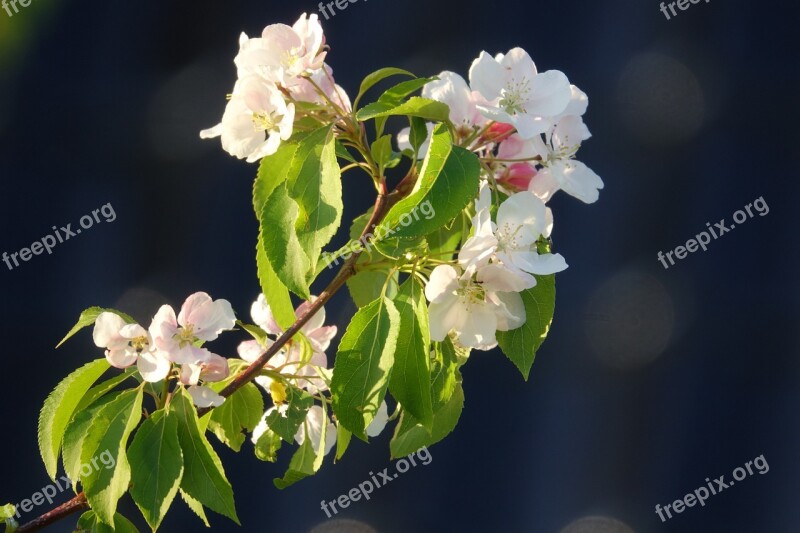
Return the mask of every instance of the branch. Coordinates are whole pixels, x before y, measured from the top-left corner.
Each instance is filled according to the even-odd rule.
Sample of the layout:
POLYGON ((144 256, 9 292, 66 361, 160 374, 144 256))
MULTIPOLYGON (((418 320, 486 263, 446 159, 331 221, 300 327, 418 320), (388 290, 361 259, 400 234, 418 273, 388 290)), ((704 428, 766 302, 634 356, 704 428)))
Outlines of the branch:
MULTIPOLYGON (((235 377, 220 393, 224 397, 228 397, 255 378, 272 357, 280 351, 289 341, 331 298, 355 272, 355 265, 363 249, 355 252, 343 265, 334 279, 311 305, 306 313, 302 316, 279 337, 260 358, 255 361, 244 371, 235 377)), ((17 533, 34 532, 74 513, 89 507, 85 494, 81 492, 69 501, 31 521, 17 529, 17 533)), ((376 200, 371 218, 359 237, 362 241, 368 234, 372 234, 393 205, 403 197, 405 191, 396 190, 387 195, 385 181, 380 181, 381 190, 376 200)), ((212 408, 197 409, 199 418, 209 412, 212 408)))
POLYGON ((89 506, 85 496, 82 492, 72 499, 22 526, 15 531, 18 533, 31 532, 39 530, 75 512, 88 508, 89 506))

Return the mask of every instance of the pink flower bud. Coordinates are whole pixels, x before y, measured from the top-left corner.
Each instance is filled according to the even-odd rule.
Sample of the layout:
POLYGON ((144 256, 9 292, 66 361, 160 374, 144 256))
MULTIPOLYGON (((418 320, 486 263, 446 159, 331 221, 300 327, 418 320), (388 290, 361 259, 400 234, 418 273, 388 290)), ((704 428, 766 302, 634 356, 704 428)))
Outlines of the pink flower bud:
POLYGON ((527 190, 532 179, 537 173, 536 169, 531 165, 527 163, 516 163, 507 167, 505 171, 498 180, 499 184, 516 191, 523 191, 527 190))
POLYGON ((510 136, 515 129, 514 125, 496 122, 495 121, 483 135, 483 140, 487 142, 499 142, 510 136))

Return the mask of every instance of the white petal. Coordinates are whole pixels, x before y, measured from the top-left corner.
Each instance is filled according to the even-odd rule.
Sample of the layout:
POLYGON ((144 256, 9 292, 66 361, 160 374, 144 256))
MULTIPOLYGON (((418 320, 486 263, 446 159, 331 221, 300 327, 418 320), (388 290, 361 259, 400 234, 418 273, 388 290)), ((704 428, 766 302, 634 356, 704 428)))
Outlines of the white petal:
POLYGON ((442 300, 453 293, 458 287, 458 273, 455 268, 449 265, 438 265, 432 272, 428 283, 425 288, 426 298, 431 302, 437 302, 442 300))
POLYGON ((252 363, 265 353, 265 350, 257 340, 249 340, 248 341, 244 341, 237 346, 237 353, 241 359, 247 362, 252 363))
POLYGON ((135 363, 137 359, 137 352, 130 348, 126 342, 126 344, 106 350, 105 356, 110 365, 116 368, 122 369, 127 368, 135 363))
POLYGON ((223 130, 223 126, 221 123, 211 128, 200 131, 200 139, 207 139, 219 137, 222 135, 223 130))
POLYGON ((226 399, 206 386, 191 386, 186 390, 192 398, 195 405, 202 408, 211 407, 217 407, 223 404, 226 399))
POLYGON ((93 339, 97 347, 106 348, 110 343, 120 337, 120 331, 126 324, 124 320, 117 314, 109 312, 101 312, 96 319, 93 332, 93 339))
POLYGON ((541 255, 536 252, 518 252, 513 255, 513 261, 516 266, 524 270, 533 274, 544 275, 554 274, 566 270, 568 266, 564 258, 561 254, 543 254, 541 255))
POLYGON ((535 277, 519 270, 512 270, 505 265, 497 264, 491 264, 484 267, 477 272, 477 279, 482 283, 484 288, 489 291, 512 292, 519 292, 533 287, 536 283, 535 277))
POLYGON ((280 335, 283 331, 277 324, 264 295, 260 294, 255 302, 251 305, 251 316, 255 324, 262 328, 268 333, 274 335, 280 335))
POLYGON ((470 84, 472 90, 479 92, 482 96, 488 100, 493 100, 499 97, 504 86, 507 76, 507 72, 499 62, 484 51, 479 56, 472 64, 469 72, 470 84))
POLYGON ((431 303, 429 307, 429 319, 431 340, 436 341, 442 341, 447 337, 448 333, 465 319, 465 312, 457 297, 453 295, 447 299, 431 303))
POLYGON ((497 319, 495 314, 488 304, 479 304, 472 307, 469 312, 465 312, 465 319, 457 330, 458 338, 459 342, 467 347, 479 349, 487 349, 496 345, 496 340, 495 335, 497 328, 497 319))
POLYGON ((153 383, 161 381, 167 377, 171 368, 171 363, 162 355, 157 352, 149 351, 144 351, 139 354, 137 365, 140 374, 145 381, 153 383))
POLYGON ((588 204, 593 203, 599 198, 599 190, 604 187, 603 180, 588 167, 579 161, 570 161, 567 163, 554 165, 553 170, 553 174, 563 191, 588 204))
POLYGON ((495 314, 497 318, 497 331, 507 331, 519 328, 526 322, 526 314, 523 301, 519 293, 513 292, 507 292, 503 293, 495 293, 491 295, 492 299, 495 304, 495 314))

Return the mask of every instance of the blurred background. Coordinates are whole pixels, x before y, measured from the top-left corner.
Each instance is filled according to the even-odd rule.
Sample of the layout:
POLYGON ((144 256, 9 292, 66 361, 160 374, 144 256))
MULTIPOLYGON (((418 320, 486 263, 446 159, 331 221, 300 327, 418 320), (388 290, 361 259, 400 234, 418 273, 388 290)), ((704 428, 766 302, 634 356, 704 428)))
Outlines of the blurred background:
MULTIPOLYGON (((542 69, 560 69, 591 97, 586 121, 593 135, 579 154, 607 183, 598 203, 588 206, 560 193, 551 203, 556 216, 555 245, 571 265, 559 278, 555 321, 527 384, 501 352, 474 353, 464 370, 466 407, 455 433, 431 449, 432 463, 415 468, 329 521, 319 507, 389 466, 388 431, 368 445, 356 441, 341 462, 283 492, 273 488, 272 479, 284 472, 290 454, 283 449, 279 465, 257 462, 248 442, 239 456, 217 445, 235 491, 242 528, 211 512, 213 531, 381 533, 459 531, 602 533, 659 532, 792 532, 800 530, 800 425, 800 335, 798 225, 798 10, 796 2, 703 1, 667 21, 655 0, 587 2, 358 1, 324 23, 335 77, 353 96, 363 75, 390 64, 427 76, 448 69, 465 75, 481 49, 493 54, 522 45, 542 69), (666 271, 656 258, 761 196, 770 208, 666 271), (770 467, 662 524, 654 509, 667 504, 762 454, 770 467)), ((0 10, 0 251, 11 253, 110 202, 118 219, 102 223, 11 271, 0 263, 0 334, 4 381, 0 393, 3 458, 0 503, 21 501, 49 483, 36 446, 36 419, 43 400, 63 375, 101 354, 86 331, 57 351, 53 348, 84 308, 94 305, 121 308, 146 323, 163 302, 176 306, 198 289, 229 300, 242 318, 258 292, 253 255, 256 231, 249 195, 256 167, 229 157, 215 141, 200 142, 198 130, 217 124, 235 78, 233 60, 240 31, 256 36, 268 22, 292 23, 303 11, 317 12, 313 2, 62 2, 35 0, 12 17, 0 10)), ((363 212, 372 202, 357 173, 349 173, 345 182, 346 220, 363 212)), ((204 527, 182 503, 176 503, 162 529, 169 532, 200 532, 204 527)), ((344 328, 355 309, 342 294, 327 306, 329 320, 344 328)), ((233 354, 239 335, 230 334, 214 345, 221 354, 233 354)), ((120 510, 144 526, 128 496, 120 510)), ((72 532, 77 515, 47 530, 72 532)), ((24 522, 46 510, 41 507, 22 517, 24 522)))

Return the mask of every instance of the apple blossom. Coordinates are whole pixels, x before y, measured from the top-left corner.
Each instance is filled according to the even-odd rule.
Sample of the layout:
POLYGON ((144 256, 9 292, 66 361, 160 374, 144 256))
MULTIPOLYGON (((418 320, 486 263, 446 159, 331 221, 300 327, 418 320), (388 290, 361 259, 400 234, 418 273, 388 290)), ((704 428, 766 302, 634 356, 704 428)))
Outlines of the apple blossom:
POLYGON ((228 300, 214 300, 204 292, 193 293, 186 299, 177 317, 172 307, 165 304, 158 310, 151 326, 151 333, 158 349, 164 352, 169 360, 175 363, 199 365, 211 363, 214 359, 208 350, 197 345, 215 340, 222 331, 233 329, 235 322, 235 316, 228 300))
POLYGON ((505 331, 519 327, 525 323, 524 305, 519 294, 514 292, 496 293, 485 289, 481 284, 470 278, 464 278, 452 265, 439 265, 433 271, 425 288, 425 294, 430 303, 429 310, 431 340, 442 341, 452 331, 460 344, 466 347, 484 350, 488 350, 496 346, 496 330, 505 331))
MULTIPOLYGON (((324 326, 326 315, 323 306, 300 330, 310 345, 312 353, 308 360, 304 360, 304 351, 302 341, 296 340, 290 341, 285 347, 272 357, 265 367, 294 376, 303 376, 308 379, 298 379, 295 385, 312 393, 328 389, 324 377, 319 371, 328 367, 326 351, 337 332, 337 326, 324 326)), ((251 307, 251 315, 254 322, 270 335, 280 336, 283 332, 276 322, 263 294, 261 294, 251 307)), ((266 339, 267 346, 262 346, 256 341, 246 341, 240 344, 237 351, 242 359, 251 363, 258 359, 274 341, 266 339)), ((302 303, 295 312, 298 318, 304 315, 316 298, 314 296, 311 301, 302 303)), ((259 376, 255 381, 269 391, 273 379, 267 376, 259 376)))
POLYGON ((276 152, 281 142, 289 139, 293 131, 295 108, 293 103, 287 104, 284 96, 276 86, 255 76, 249 76, 238 81, 227 105, 221 123, 214 127, 200 132, 200 137, 204 139, 221 137, 223 149, 234 156, 252 163, 276 152))
POLYGON ((240 51, 234 60, 240 79, 254 74, 274 83, 286 87, 294 85, 304 76, 322 68, 325 56, 323 31, 316 14, 309 16, 303 14, 292 27, 282 24, 269 25, 264 29, 260 38, 250 38, 243 32, 240 37, 240 51))
POLYGON ((117 368, 126 368, 136 363, 140 374, 145 381, 156 382, 166 379, 172 364, 156 348, 150 333, 138 324, 127 324, 119 315, 109 312, 103 312, 96 319, 93 334, 93 339, 97 347, 106 348, 105 355, 108 363, 117 368))
POLYGON ((504 55, 499 53, 494 59, 484 51, 473 63, 469 74, 471 88, 479 93, 490 103, 476 106, 478 110, 489 119, 513 125, 524 139, 528 139, 547 130, 551 125, 551 118, 559 115, 564 111, 571 99, 571 89, 568 79, 562 72, 553 70, 539 73, 533 61, 522 48, 514 48, 504 55))
POLYGON ((599 197, 599 190, 604 187, 602 179, 587 166, 574 158, 582 142, 592 136, 580 116, 566 116, 561 118, 547 135, 547 140, 537 139, 534 144, 542 159, 543 168, 530 183, 529 190, 544 201, 548 201, 556 191, 561 190, 586 203, 594 203, 599 197))

